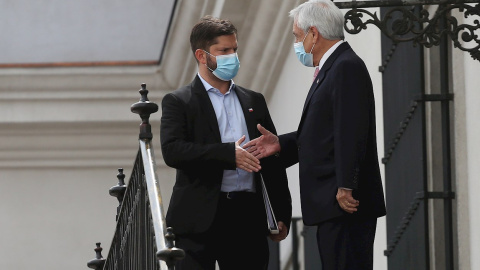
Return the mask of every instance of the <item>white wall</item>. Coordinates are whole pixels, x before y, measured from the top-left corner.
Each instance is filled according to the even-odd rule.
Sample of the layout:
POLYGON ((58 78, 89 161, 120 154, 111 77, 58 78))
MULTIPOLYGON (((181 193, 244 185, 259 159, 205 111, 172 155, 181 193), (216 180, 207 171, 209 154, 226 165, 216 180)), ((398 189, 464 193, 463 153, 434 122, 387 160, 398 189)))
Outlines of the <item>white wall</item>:
MULTIPOLYGON (((110 170, 102 168, 83 168, 45 169, 36 169, 14 170, 2 169, 0 177, 0 197, 3 203, 0 204, 0 255, 0 269, 13 269, 17 270, 38 269, 64 269, 77 270, 88 269, 85 263, 95 257, 95 242, 101 242, 104 249, 102 255, 106 258, 114 233, 116 208, 119 202, 108 194, 108 189, 116 184, 116 169, 110 170)), ((125 171, 127 183, 132 170, 126 166, 125 171)), ((167 179, 174 176, 159 170, 163 178, 167 179)), ((163 197, 169 199, 170 195, 163 197)), ((172 188, 164 185, 161 187, 172 188)))
MULTIPOLYGON (((480 62, 472 58, 470 54, 452 46, 452 84, 454 96, 453 105, 453 121, 455 173, 455 192, 456 220, 458 248, 457 252, 458 260, 458 269, 480 269, 480 244, 480 213, 477 207, 478 190, 480 189, 480 168, 479 164, 480 156, 480 127, 478 119, 480 118, 480 93, 479 89, 480 81, 480 62)), ((473 26, 473 19, 479 17, 470 17, 465 19, 462 13, 456 11, 452 14, 458 19, 460 23, 467 23, 473 26)), ((471 42, 463 45, 467 48, 475 47, 475 43, 471 42)))
POLYGON ((87 269, 86 262, 96 256, 93 250, 96 241, 102 242, 102 246, 108 248, 112 238, 115 224, 116 199, 108 195, 108 189, 115 184, 115 172, 109 174, 101 169, 87 169, 71 168, 54 170, 38 168, 38 169, 13 170, 3 169, 0 178, 1 183, 0 196, 3 203, 0 204, 0 244, 0 268, 24 270, 29 269, 87 269), (91 174, 97 175, 94 179, 91 174))
MULTIPOLYGON (((285 56, 287 60, 279 77, 276 88, 268 102, 269 109, 279 134, 293 131, 297 129, 306 96, 311 85, 313 78, 314 69, 303 66, 297 59, 294 53, 293 46, 293 37, 292 40, 292 50, 285 56)), ((377 70, 381 63, 381 57, 380 32, 376 27, 371 27, 357 35, 346 35, 346 40, 352 47, 357 54, 365 61, 373 82, 376 105, 377 135, 379 158, 383 157, 384 150, 383 135, 383 123, 382 80, 381 73, 377 70)), ((381 217, 378 221, 374 255, 374 265, 375 269, 382 270, 387 269, 387 260, 383 253, 386 248, 386 228, 385 217, 381 217)), ((294 216, 301 216, 298 176, 298 164, 288 169, 289 184, 292 195, 294 216)), ((287 245, 292 241, 288 238, 282 244, 282 258, 287 257, 290 249, 287 245)), ((380 163, 383 180, 384 170, 384 166, 380 163)), ((290 31, 289 28, 284 31, 290 31)))
POLYGON ((480 115, 480 93, 479 89, 480 83, 480 64, 478 60, 473 60, 469 55, 465 55, 464 67, 465 77, 465 102, 466 116, 466 135, 468 170, 468 179, 458 179, 462 181, 468 180, 469 215, 470 239, 471 269, 480 269, 480 244, 480 213, 477 208, 478 200, 478 192, 480 189, 480 168, 479 164, 480 158, 480 127, 479 123, 480 115))

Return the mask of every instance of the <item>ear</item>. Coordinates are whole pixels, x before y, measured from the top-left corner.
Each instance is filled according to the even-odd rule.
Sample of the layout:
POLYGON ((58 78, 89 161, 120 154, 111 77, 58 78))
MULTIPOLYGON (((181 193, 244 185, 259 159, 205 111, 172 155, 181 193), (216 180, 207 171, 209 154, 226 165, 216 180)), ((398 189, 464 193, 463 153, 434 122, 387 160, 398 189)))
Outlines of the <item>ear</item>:
POLYGON ((195 52, 195 57, 200 64, 206 64, 206 59, 207 55, 206 54, 202 49, 197 49, 195 52))
POLYGON ((316 27, 315 26, 311 26, 310 29, 311 33, 312 31, 313 39, 312 37, 313 43, 318 43, 320 40, 321 36, 316 27))

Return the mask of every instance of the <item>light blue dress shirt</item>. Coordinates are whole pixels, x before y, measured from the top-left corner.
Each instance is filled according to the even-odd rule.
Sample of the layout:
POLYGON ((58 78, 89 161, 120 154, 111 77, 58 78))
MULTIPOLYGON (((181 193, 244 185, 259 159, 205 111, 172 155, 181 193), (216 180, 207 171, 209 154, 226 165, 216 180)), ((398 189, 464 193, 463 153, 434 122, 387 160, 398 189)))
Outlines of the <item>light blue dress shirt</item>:
MULTIPOLYGON (((245 119, 241 105, 236 94, 233 79, 231 81, 229 90, 224 95, 217 89, 213 87, 198 74, 198 75, 204 86, 212 103, 216 116, 221 137, 222 143, 235 142, 245 134, 246 138, 243 144, 250 141, 245 119)), ((236 170, 224 170, 221 188, 221 191, 225 192, 240 191, 248 191, 253 192, 255 191, 254 180, 254 173, 250 173, 237 167, 236 170)))

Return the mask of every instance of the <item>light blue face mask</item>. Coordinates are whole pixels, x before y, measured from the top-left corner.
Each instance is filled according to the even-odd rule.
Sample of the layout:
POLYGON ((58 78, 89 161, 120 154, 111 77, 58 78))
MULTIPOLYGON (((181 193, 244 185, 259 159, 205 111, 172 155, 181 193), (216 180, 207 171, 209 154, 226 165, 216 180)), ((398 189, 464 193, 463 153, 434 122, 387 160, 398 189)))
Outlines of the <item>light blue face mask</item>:
POLYGON ((230 54, 226 55, 220 55, 216 56, 211 54, 206 51, 204 51, 208 54, 215 57, 216 59, 217 66, 215 70, 212 70, 207 64, 207 68, 218 78, 224 81, 228 81, 232 79, 237 75, 240 65, 240 61, 239 61, 237 53, 230 54))
POLYGON ((294 49, 297 57, 302 64, 308 67, 313 67, 313 55, 311 52, 312 52, 315 45, 315 42, 313 45, 311 50, 310 51, 310 53, 306 53, 303 43, 306 38, 308 34, 309 30, 308 30, 304 38, 301 42, 298 42, 294 43, 294 49))

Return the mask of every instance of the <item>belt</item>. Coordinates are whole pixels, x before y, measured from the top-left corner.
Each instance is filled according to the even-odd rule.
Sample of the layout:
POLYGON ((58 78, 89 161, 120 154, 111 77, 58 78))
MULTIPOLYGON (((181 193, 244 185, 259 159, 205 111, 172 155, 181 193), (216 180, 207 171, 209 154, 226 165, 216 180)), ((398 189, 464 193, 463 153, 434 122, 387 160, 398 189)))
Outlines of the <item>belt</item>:
POLYGON ((232 192, 222 192, 220 193, 222 198, 231 199, 231 200, 235 199, 239 199, 251 197, 256 193, 244 191, 234 191, 232 192))

